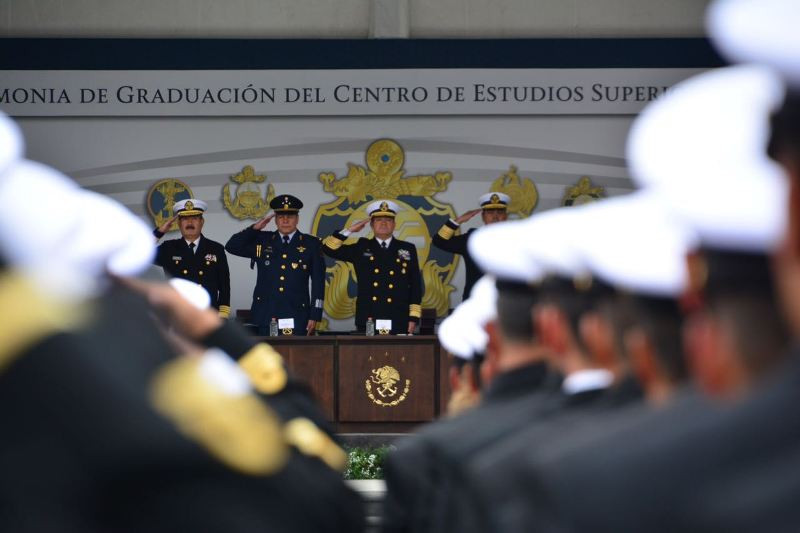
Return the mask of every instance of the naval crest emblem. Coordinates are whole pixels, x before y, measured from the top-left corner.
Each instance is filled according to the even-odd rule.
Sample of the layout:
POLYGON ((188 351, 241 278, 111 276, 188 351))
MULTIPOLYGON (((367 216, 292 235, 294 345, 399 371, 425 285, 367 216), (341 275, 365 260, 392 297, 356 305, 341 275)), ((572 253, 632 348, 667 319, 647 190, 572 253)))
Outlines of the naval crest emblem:
POLYGON ((601 186, 594 186, 588 176, 583 176, 575 186, 569 188, 565 191, 565 195, 562 201, 562 206, 577 206, 593 202, 599 200, 605 196, 605 189, 601 186))
POLYGON ((260 185, 266 180, 266 175, 257 175, 252 166, 248 165, 243 168, 241 172, 230 177, 232 181, 238 184, 234 196, 230 193, 231 184, 227 183, 223 188, 222 194, 224 207, 237 219, 261 219, 269 209, 269 202, 275 197, 274 186, 270 183, 263 198, 260 185))
MULTIPOLYGON (((172 178, 169 178, 160 180, 153 184, 147 194, 146 202, 148 212, 153 220, 156 227, 159 227, 173 216, 173 205, 179 201, 194 197, 192 192, 188 185, 182 181, 172 178)), ((171 227, 169 231, 174 231, 178 229, 176 221, 171 227)))
MULTIPOLYGON (((451 284, 457 265, 458 257, 433 247, 431 237, 448 219, 456 216, 453 206, 437 201, 435 195, 446 190, 453 175, 447 171, 438 171, 431 175, 406 176, 404 150, 395 140, 379 138, 366 149, 366 167, 349 162, 346 176, 338 178, 332 173, 320 173, 319 178, 325 192, 332 193, 336 199, 319 207, 312 222, 312 234, 323 236, 367 218, 366 209, 368 202, 378 199, 392 200, 402 208, 397 214, 395 235, 400 239, 412 242, 416 246, 425 289, 421 307, 436 309, 438 316, 444 316, 449 308, 449 295, 456 288, 451 284)), ((354 267, 349 263, 326 258, 326 285, 324 310, 333 319, 344 319, 354 315, 357 286, 354 267)), ((349 236, 348 243, 355 242, 359 235, 349 236)), ((380 209, 388 209, 388 203, 380 209)))
MULTIPOLYGON (((510 202, 507 208, 508 215, 515 215, 520 218, 526 218, 532 213, 538 201, 538 192, 534 183, 530 178, 522 178, 518 175, 516 166, 511 165, 508 172, 504 173, 491 183, 490 192, 498 192, 506 194, 510 197, 510 202)), ((492 203, 497 203, 500 197, 494 195, 490 198, 492 203)))

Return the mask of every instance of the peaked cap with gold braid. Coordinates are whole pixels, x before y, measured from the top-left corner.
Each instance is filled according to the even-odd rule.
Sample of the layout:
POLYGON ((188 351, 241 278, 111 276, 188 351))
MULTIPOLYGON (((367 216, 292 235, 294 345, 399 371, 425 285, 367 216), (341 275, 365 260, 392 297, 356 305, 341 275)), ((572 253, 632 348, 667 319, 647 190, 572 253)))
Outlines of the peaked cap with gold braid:
POLYGON ((371 218, 378 217, 389 217, 394 218, 400 210, 399 205, 392 201, 388 200, 378 200, 367 205, 367 212, 371 218))
POLYGON ((191 198, 193 199, 186 199, 175 203, 173 207, 173 212, 181 217, 188 216, 195 216, 202 215, 207 209, 207 203, 201 200, 191 198))
POLYGON ((510 197, 504 193, 496 192, 490 192, 481 196, 479 200, 481 208, 484 210, 489 209, 507 209, 508 205, 510 202, 510 197))
POLYGON ((270 202, 270 207, 275 213, 296 214, 303 206, 303 202, 296 197, 291 195, 281 195, 273 198, 270 202))

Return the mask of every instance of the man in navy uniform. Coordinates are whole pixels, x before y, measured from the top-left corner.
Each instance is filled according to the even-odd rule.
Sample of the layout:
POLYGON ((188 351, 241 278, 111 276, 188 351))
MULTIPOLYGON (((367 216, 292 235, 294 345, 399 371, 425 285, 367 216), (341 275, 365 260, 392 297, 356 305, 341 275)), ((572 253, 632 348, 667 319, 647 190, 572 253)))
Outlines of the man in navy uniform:
POLYGON ((503 193, 491 192, 480 196, 480 208, 469 211, 454 219, 448 220, 433 237, 432 242, 436 247, 449 252, 463 256, 466 270, 466 277, 462 301, 469 298, 473 285, 483 274, 470 255, 467 246, 468 239, 475 228, 469 229, 465 234, 455 235, 461 224, 469 220, 480 212, 483 223, 487 225, 507 220, 507 208, 511 198, 503 193))
POLYGON ((368 317, 376 320, 376 330, 387 323, 378 321, 391 320, 388 328, 392 334, 412 334, 421 316, 422 285, 416 248, 414 244, 394 238, 395 217, 400 208, 396 203, 388 200, 378 200, 366 207, 370 218, 356 223, 344 230, 335 232, 323 240, 323 251, 332 258, 349 262, 354 265, 358 282, 355 325, 357 330, 364 331, 368 317), (374 234, 373 239, 361 238, 354 244, 343 244, 349 235, 364 228, 369 221, 374 234))
POLYGON ((232 254, 251 259, 251 268, 257 264, 257 282, 254 290, 251 310, 253 323, 257 325, 259 334, 266 336, 271 318, 279 320, 279 333, 286 335, 311 335, 322 318, 325 268, 319 238, 298 231, 299 211, 304 205, 299 199, 291 195, 282 195, 274 198, 270 203, 273 212, 246 229, 233 235, 226 244, 226 250, 232 254), (277 231, 261 231, 274 217, 276 221, 277 231), (311 296, 309 300, 309 279, 311 283, 311 296))
POLYGON ((212 306, 219 310, 220 316, 227 318, 230 313, 230 277, 225 251, 222 245, 203 236, 201 232, 204 224, 203 213, 208 209, 205 201, 194 199, 186 199, 175 203, 173 209, 174 216, 152 232, 159 239, 168 232, 171 225, 177 220, 182 237, 166 241, 158 246, 155 264, 161 266, 170 277, 183 278, 202 285, 210 295, 212 306))

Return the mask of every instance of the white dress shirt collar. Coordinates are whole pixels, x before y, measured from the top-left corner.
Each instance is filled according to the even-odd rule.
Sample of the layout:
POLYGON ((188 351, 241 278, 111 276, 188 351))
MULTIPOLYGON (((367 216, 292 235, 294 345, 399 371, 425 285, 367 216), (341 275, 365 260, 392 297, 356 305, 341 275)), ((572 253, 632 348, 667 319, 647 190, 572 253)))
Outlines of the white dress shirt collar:
POLYGON ((291 233, 286 235, 280 234, 279 233, 282 242, 286 242, 284 240, 284 237, 288 237, 290 243, 293 238, 293 237, 297 232, 297 230, 296 230, 291 233))
POLYGON ((570 395, 577 394, 583 392, 608 388, 613 383, 613 376, 611 372, 601 369, 591 369, 575 372, 564 378, 562 385, 562 389, 565 394, 570 395))

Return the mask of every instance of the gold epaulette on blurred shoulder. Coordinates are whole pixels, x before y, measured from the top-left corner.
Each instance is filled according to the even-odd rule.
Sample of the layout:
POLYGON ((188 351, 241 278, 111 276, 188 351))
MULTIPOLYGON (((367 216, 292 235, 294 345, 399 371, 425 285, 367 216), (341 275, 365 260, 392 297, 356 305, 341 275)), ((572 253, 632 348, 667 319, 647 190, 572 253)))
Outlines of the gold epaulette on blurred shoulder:
POLYGON ((266 343, 259 343, 246 353, 239 361, 240 366, 250 378, 255 389, 264 394, 271 395, 280 392, 286 385, 288 378, 282 356, 266 343))
POLYGON ((182 357, 165 365, 154 377, 151 388, 151 402, 156 410, 175 424, 180 432, 190 439, 199 443, 215 457, 230 467, 246 474, 255 475, 269 475, 281 470, 290 458, 279 418, 259 397, 251 393, 231 395, 201 375, 199 358, 182 357))
POLYGON ((285 436, 288 443, 294 446, 302 453, 309 456, 316 457, 321 460, 331 468, 338 471, 343 471, 347 465, 347 455, 329 436, 310 420, 306 418, 296 418, 289 421, 285 426, 285 436))
POLYGON ((88 306, 71 305, 43 295, 28 278, 16 272, 5 272, 0 277, 0 309, 4 310, 3 318, 0 322, 0 372, 18 357, 23 354, 25 349, 54 333, 74 328, 85 320, 88 314, 88 306))

